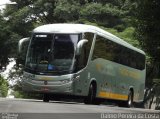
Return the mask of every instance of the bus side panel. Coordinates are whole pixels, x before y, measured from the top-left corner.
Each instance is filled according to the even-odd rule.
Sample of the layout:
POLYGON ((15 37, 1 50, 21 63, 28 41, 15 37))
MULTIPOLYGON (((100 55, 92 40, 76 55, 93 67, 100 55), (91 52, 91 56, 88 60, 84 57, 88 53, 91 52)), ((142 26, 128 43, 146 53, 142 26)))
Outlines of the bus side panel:
POLYGON ((73 80, 74 80, 73 83, 73 85, 74 95, 83 96, 87 96, 88 94, 89 85, 88 87, 89 82, 88 77, 89 79, 89 73, 87 69, 89 68, 85 68, 76 73, 73 80))
POLYGON ((143 95, 145 83, 145 73, 144 75, 145 71, 143 70, 139 70, 125 66, 118 64, 117 65, 117 69, 116 67, 118 74, 117 72, 116 85, 117 89, 116 89, 117 91, 115 92, 121 93, 125 92, 127 96, 129 92, 129 91, 132 87, 134 95, 134 101, 138 101, 143 100, 143 95))
MULTIPOLYGON (((126 66, 116 63, 100 58, 99 58, 90 62, 87 68, 87 72, 90 73, 90 79, 96 79, 97 85, 97 91, 96 96, 100 98, 110 99, 121 100, 127 100, 128 98, 128 93, 130 88, 133 88, 134 92, 134 101, 138 101, 143 99, 144 83, 145 75, 145 71, 141 71, 136 69, 130 68, 126 66)), ((87 80, 87 87, 88 87, 89 83, 87 80)))
POLYGON ((142 71, 140 70, 139 69, 139 74, 140 76, 138 80, 136 81, 134 82, 136 82, 134 94, 134 101, 136 102, 143 101, 144 96, 145 82, 145 74, 146 76, 145 72, 147 71, 143 70, 142 71))
POLYGON ((91 76, 92 79, 95 78, 97 83, 97 88, 96 97, 101 98, 107 98, 105 99, 111 98, 112 100, 113 96, 110 94, 114 94, 116 93, 115 90, 115 83, 116 83, 115 81, 116 71, 113 65, 108 61, 101 58, 98 58, 90 62, 89 66, 88 66, 91 76))

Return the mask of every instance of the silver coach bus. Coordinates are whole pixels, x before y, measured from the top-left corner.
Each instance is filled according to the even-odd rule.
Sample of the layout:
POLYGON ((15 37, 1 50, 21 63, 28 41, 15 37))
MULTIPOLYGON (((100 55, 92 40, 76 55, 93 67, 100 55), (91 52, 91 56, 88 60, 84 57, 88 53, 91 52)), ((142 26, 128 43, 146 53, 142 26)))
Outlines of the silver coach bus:
POLYGON ((62 94, 80 96, 84 97, 84 104, 98 104, 99 99, 108 99, 117 100, 123 102, 123 106, 131 107, 134 102, 142 101, 144 96, 145 80, 146 69, 145 68, 145 53, 129 44, 117 37, 97 27, 89 25, 79 24, 49 24, 34 28, 31 39, 25 38, 19 41, 19 47, 20 51, 24 41, 29 40, 30 42, 27 51, 26 59, 25 64, 24 75, 22 81, 23 86, 23 90, 28 91, 42 93, 44 94, 43 102, 49 102, 49 94, 62 94))

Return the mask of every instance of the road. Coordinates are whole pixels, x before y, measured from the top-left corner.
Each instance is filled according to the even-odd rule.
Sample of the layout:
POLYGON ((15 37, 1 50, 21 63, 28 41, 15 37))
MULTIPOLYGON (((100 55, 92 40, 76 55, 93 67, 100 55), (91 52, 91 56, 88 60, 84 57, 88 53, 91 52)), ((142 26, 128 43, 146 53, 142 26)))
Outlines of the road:
POLYGON ((50 101, 49 103, 45 103, 41 100, 23 99, 12 99, 0 98, 0 113, 1 111, 0 119, 76 119, 87 119, 91 118, 92 119, 96 119, 109 118, 109 116, 113 116, 113 118, 120 117, 122 118, 127 115, 132 116, 139 116, 139 115, 136 114, 141 114, 140 116, 143 116, 143 114, 146 114, 151 113, 151 114, 146 116, 146 118, 150 118, 147 116, 151 116, 153 117, 152 113, 156 113, 155 118, 160 118, 160 111, 151 110, 147 109, 131 108, 121 108, 116 106, 108 105, 85 105, 82 103, 73 102, 55 101, 50 101), (130 115, 131 113, 137 115, 130 115), (124 114, 122 116, 122 113, 126 113, 124 114), (108 115, 111 114, 113 115, 108 115))

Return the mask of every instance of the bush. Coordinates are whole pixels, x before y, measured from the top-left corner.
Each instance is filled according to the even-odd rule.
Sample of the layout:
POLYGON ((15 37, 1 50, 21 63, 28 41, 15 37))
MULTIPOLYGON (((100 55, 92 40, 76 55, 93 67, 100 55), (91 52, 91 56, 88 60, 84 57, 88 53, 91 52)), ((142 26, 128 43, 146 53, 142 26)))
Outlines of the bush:
POLYGON ((2 97, 6 97, 8 93, 8 84, 7 80, 5 80, 0 74, 0 96, 2 97))
POLYGON ((41 94, 36 93, 32 93, 16 90, 18 91, 15 91, 11 94, 14 95, 15 98, 19 98, 28 99, 42 99, 43 97, 43 95, 41 94))

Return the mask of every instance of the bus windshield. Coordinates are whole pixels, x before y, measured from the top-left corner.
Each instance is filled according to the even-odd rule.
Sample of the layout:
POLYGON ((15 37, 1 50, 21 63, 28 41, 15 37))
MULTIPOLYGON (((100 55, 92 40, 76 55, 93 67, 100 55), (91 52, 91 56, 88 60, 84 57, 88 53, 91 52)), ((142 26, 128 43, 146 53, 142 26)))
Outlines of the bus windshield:
POLYGON ((39 74, 56 74, 65 74, 70 73, 74 70, 75 54, 76 46, 79 39, 79 35, 77 34, 34 34, 30 44, 26 60, 26 66, 25 68, 31 71, 33 71, 39 74))

